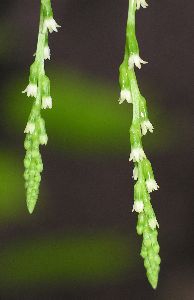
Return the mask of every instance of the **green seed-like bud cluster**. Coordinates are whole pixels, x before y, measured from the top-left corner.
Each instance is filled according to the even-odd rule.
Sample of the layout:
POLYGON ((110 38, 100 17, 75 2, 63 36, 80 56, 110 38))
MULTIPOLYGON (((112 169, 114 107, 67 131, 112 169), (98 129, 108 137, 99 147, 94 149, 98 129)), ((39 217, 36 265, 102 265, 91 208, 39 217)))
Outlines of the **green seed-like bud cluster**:
POLYGON ((30 68, 29 84, 24 91, 29 98, 31 96, 35 98, 33 103, 32 108, 25 130, 26 136, 24 144, 24 147, 26 151, 26 155, 24 161, 25 170, 24 174, 27 202, 27 206, 30 213, 32 213, 36 204, 38 198, 40 181, 41 181, 41 173, 43 170, 43 165, 40 150, 40 145, 46 145, 48 140, 45 127, 45 123, 41 115, 41 109, 52 108, 52 99, 50 95, 50 80, 45 74, 44 66, 45 62, 45 59, 50 59, 50 50, 48 46, 48 32, 57 31, 58 25, 53 18, 53 14, 50 0, 41 0, 41 7, 39 31, 37 47, 35 59, 30 68))
POLYGON ((136 229, 138 234, 143 236, 141 255, 144 260, 144 265, 147 271, 147 277, 154 290, 157 286, 161 260, 159 254, 159 250, 160 248, 157 239, 158 234, 157 227, 159 227, 151 202, 150 193, 159 188, 154 178, 153 170, 150 162, 145 155, 142 144, 142 136, 146 134, 148 131, 153 132, 153 127, 148 118, 147 106, 145 98, 140 93, 134 69, 134 65, 141 69, 141 63, 146 63, 139 56, 139 50, 135 30, 135 19, 136 9, 140 7, 147 7, 145 0, 140 1, 130 0, 129 3, 129 10, 127 26, 126 41, 124 60, 119 69, 120 73, 119 79, 121 90, 121 95, 119 101, 120 105, 125 100, 129 103, 133 103, 133 119, 130 131, 131 152, 130 157, 130 161, 133 161, 135 165, 133 172, 133 178, 137 181, 134 187, 134 202, 133 209, 138 215, 138 220, 136 229), (123 90, 128 92, 122 93, 123 90))
POLYGON ((158 274, 160 269, 160 264, 161 260, 159 256, 159 250, 160 248, 157 239, 158 234, 157 229, 158 224, 156 218, 155 214, 152 207, 149 194, 146 188, 145 181, 141 173, 140 178, 136 184, 137 185, 139 181, 139 189, 137 194, 136 190, 134 194, 135 199, 140 196, 143 201, 143 210, 139 213, 137 225, 136 229, 138 234, 143 236, 143 240, 141 252, 141 255, 144 260, 144 265, 147 271, 147 276, 149 281, 154 289, 157 287, 158 278, 158 274))

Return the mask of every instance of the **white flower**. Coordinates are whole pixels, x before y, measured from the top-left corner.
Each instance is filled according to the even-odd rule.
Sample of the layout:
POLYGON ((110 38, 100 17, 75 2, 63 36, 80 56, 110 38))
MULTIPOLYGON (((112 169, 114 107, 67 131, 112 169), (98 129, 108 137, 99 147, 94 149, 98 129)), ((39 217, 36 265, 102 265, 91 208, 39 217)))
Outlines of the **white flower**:
POLYGON ((129 160, 130 161, 134 160, 132 161, 137 162, 144 160, 142 159, 146 158, 146 156, 143 149, 141 148, 136 148, 132 149, 129 160))
POLYGON ((141 126, 142 134, 145 135, 146 135, 147 131, 151 131, 149 132, 153 133, 154 128, 152 124, 149 120, 143 120, 145 121, 141 122, 141 126))
POLYGON ((44 21, 44 27, 45 31, 47 28, 51 34, 53 31, 58 32, 58 29, 57 28, 61 27, 61 26, 57 24, 55 20, 51 17, 50 18, 46 18, 44 21))
POLYGON ((132 103, 132 99, 130 90, 126 89, 122 89, 124 90, 121 90, 119 101, 119 104, 122 104, 125 100, 129 103, 132 103))
POLYGON ((133 174, 132 178, 135 180, 139 179, 138 178, 138 167, 135 166, 134 170, 133 168, 133 174))
POLYGON ((41 134, 39 140, 41 145, 46 145, 48 141, 48 136, 45 134, 42 135, 41 134))
POLYGON ((48 97, 43 97, 42 100, 42 109, 50 108, 51 110, 52 106, 52 99, 49 95, 48 97))
POLYGON ((145 0, 137 0, 137 9, 140 9, 141 5, 144 9, 145 8, 149 5, 148 4, 145 0))
POLYGON ((144 208, 144 204, 142 200, 136 200, 134 203, 132 213, 134 211, 138 213, 141 213, 142 212, 144 208))
POLYGON ((35 129, 35 124, 32 122, 28 122, 24 131, 24 133, 28 133, 33 134, 33 133, 35 129))
POLYGON ((129 59, 129 63, 128 61, 129 65, 129 67, 131 70, 134 66, 135 64, 137 68, 141 69, 141 64, 145 64, 149 63, 145 61, 140 58, 138 54, 134 54, 130 56, 129 59))
POLYGON ((149 193, 153 192, 154 190, 158 190, 159 187, 157 183, 154 179, 149 179, 145 181, 147 182, 146 183, 147 189, 149 193))
POLYGON ((154 217, 150 219, 149 219, 148 223, 151 229, 154 230, 157 226, 159 229, 159 225, 156 218, 154 217))
POLYGON ((44 58, 45 60, 48 59, 50 60, 50 50, 49 46, 45 46, 44 49, 44 58))
POLYGON ((27 96, 30 97, 30 96, 35 97, 37 96, 37 90, 38 88, 36 84, 29 83, 29 84, 24 91, 21 92, 23 93, 27 93, 27 96))

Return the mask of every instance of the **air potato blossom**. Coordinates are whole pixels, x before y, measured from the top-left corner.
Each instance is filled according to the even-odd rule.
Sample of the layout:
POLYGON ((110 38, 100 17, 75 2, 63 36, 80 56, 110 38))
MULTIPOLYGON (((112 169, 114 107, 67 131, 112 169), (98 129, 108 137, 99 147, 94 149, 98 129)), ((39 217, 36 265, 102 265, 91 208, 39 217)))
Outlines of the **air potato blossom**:
POLYGON ((132 54, 129 58, 128 62, 129 66, 129 69, 133 69, 134 68, 134 64, 138 69, 141 69, 141 64, 145 64, 149 63, 141 59, 139 55, 137 54, 132 54))
POLYGON ((130 90, 128 89, 123 89, 125 90, 121 90, 119 101, 119 104, 121 104, 125 101, 129 103, 132 103, 132 99, 130 90))
POLYGON ((24 143, 24 146, 26 153, 24 160, 24 166, 25 170, 24 174, 26 194, 27 207, 30 214, 33 212, 38 198, 41 179, 41 173, 43 170, 43 165, 40 150, 40 145, 46 145, 48 141, 48 137, 46 131, 45 122, 41 115, 41 110, 43 109, 52 108, 52 99, 50 93, 50 81, 45 72, 45 61, 46 59, 50 60, 50 49, 48 43, 48 33, 53 31, 57 32, 59 27, 60 27, 52 17, 47 17, 53 15, 50 0, 41 0, 41 10, 39 31, 37 49, 35 55, 35 59, 30 68, 29 84, 23 92, 27 94, 28 97, 35 97, 27 124, 24 131, 26 135, 24 143))
POLYGON ((140 9, 141 5, 143 8, 147 8, 148 7, 148 3, 144 0, 136 0, 137 2, 137 6, 136 4, 137 9, 140 9))
POLYGON ((44 27, 45 31, 47 28, 49 32, 52 33, 54 30, 54 32, 58 32, 58 29, 56 29, 61 27, 61 26, 57 24, 55 20, 51 17, 47 18, 44 20, 44 27))
POLYGON ((129 7, 127 27, 124 59, 119 69, 120 73, 119 80, 121 90, 120 94, 119 105, 125 101, 132 104, 133 109, 132 114, 132 124, 130 128, 130 135, 131 151, 129 161, 135 165, 133 171, 133 178, 136 182, 134 188, 134 202, 132 211, 136 212, 138 215, 138 219, 136 228, 137 234, 142 236, 142 242, 141 255, 144 260, 144 265, 146 269, 147 278, 154 290, 157 286, 161 260, 159 254, 160 247, 157 238, 159 225, 152 206, 150 194, 154 191, 158 190, 159 186, 155 180, 152 166, 144 151, 143 144, 144 139, 141 138, 149 132, 153 132, 154 128, 148 117, 147 102, 140 91, 135 72, 135 66, 139 69, 146 63, 139 55, 139 47, 136 36, 135 27, 135 22, 136 10, 141 7, 146 8, 148 5, 145 0, 134 0, 129 2, 129 7))
POLYGON ((24 91, 22 91, 22 93, 26 93, 27 95, 27 97, 35 97, 36 99, 37 93, 37 88, 38 88, 36 84, 31 83, 30 82, 24 91))

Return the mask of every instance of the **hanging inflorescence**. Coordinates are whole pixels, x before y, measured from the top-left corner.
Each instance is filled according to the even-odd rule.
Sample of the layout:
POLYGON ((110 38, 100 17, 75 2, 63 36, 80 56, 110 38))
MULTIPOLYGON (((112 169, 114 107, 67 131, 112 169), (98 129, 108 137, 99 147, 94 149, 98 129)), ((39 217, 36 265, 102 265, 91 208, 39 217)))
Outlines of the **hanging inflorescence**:
POLYGON ((155 180, 151 164, 147 158, 143 149, 142 142, 142 136, 146 135, 148 131, 152 133, 154 128, 148 118, 147 107, 145 98, 141 94, 139 90, 134 69, 135 66, 140 69, 142 64, 146 64, 147 63, 140 58, 138 45, 135 28, 135 22, 136 10, 141 7, 146 8, 148 5, 145 0, 129 0, 129 9, 127 26, 126 41, 124 60, 120 67, 120 82, 121 90, 119 102, 120 104, 126 101, 133 104, 133 117, 130 132, 131 152, 129 160, 134 162, 133 178, 136 182, 134 186, 134 200, 133 211, 138 212, 138 220, 136 229, 138 234, 143 236, 141 255, 144 260, 144 265, 147 271, 147 277, 154 290, 157 286, 161 260, 159 254, 159 245, 157 239, 157 227, 159 227, 154 211, 151 204, 150 193, 159 188, 155 180))
POLYGON ((39 192, 39 187, 41 179, 41 173, 43 170, 43 165, 39 148, 42 145, 47 145, 48 139, 46 132, 44 119, 41 116, 41 109, 52 109, 52 99, 50 93, 50 79, 45 75, 44 62, 46 59, 50 59, 50 49, 48 45, 48 32, 52 33, 53 31, 57 32, 57 28, 60 27, 53 18, 53 14, 50 0, 41 0, 41 4, 40 21, 37 48, 35 55, 35 60, 30 68, 29 83, 27 87, 22 93, 27 93, 27 97, 35 97, 25 130, 26 136, 24 144, 26 151, 26 155, 24 161, 25 172, 24 173, 26 193, 28 211, 32 213, 36 204, 39 192))

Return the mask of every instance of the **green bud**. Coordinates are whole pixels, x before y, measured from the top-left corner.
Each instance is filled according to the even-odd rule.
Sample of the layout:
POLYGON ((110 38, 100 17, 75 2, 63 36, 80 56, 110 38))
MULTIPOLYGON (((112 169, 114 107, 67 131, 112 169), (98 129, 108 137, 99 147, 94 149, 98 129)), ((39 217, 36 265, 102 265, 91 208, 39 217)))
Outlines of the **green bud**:
POLYGON ((36 172, 35 170, 30 168, 29 170, 29 174, 31 178, 35 176, 36 172))
POLYGON ((49 78, 45 75, 44 74, 41 78, 41 92, 42 98, 45 97, 49 97, 50 95, 50 82, 49 78))
POLYGON ((142 201, 143 195, 143 188, 142 190, 143 186, 143 183, 138 180, 135 185, 134 188, 134 200, 137 201, 142 201))
POLYGON ((24 164, 25 168, 29 168, 31 161, 29 158, 25 158, 24 160, 24 164))
POLYGON ((119 81, 121 89, 122 90, 126 89, 130 90, 130 82, 128 76, 128 62, 127 64, 124 62, 123 62, 120 67, 119 70, 119 81))
POLYGON ((150 283, 154 290, 155 288, 156 290, 158 279, 158 275, 151 274, 147 273, 147 276, 150 283))
POLYGON ((161 259, 159 255, 157 255, 159 254, 155 255, 154 260, 159 266, 161 262, 161 259))
POLYGON ((138 234, 138 235, 142 235, 143 233, 143 226, 137 225, 136 229, 138 234))
POLYGON ((25 139, 24 144, 25 151, 26 150, 28 150, 31 146, 31 142, 29 140, 25 139))
POLYGON ((149 160, 148 159, 144 159, 142 162, 143 173, 145 178, 145 180, 152 179, 154 178, 154 176, 151 164, 149 160))
POLYGON ((145 259, 147 255, 147 252, 144 246, 143 246, 140 254, 142 258, 144 258, 145 259))
POLYGON ((138 216, 138 224, 140 225, 144 225, 145 220, 144 213, 140 213, 138 216))
POLYGON ((146 248, 150 248, 152 244, 150 239, 145 239, 144 238, 143 243, 146 248))
POLYGON ((29 176, 29 173, 25 171, 24 174, 24 179, 27 180, 28 180, 29 176))
POLYGON ((43 170, 43 164, 42 163, 38 163, 37 166, 37 170, 38 172, 42 172, 43 170))
POLYGON ((39 136, 38 135, 32 138, 32 149, 37 150, 39 149, 39 136))
POLYGON ((154 252, 158 254, 160 249, 160 247, 158 243, 155 243, 153 246, 153 248, 154 252))
POLYGON ((127 40, 129 48, 129 54, 131 55, 135 54, 139 54, 139 48, 135 32, 135 26, 130 26, 127 30, 127 40))
POLYGON ((135 123, 133 122, 130 129, 130 137, 131 147, 134 148, 142 148, 141 139, 141 132, 139 123, 135 123))
POLYGON ((145 98, 142 96, 141 96, 139 101, 140 103, 140 117, 141 121, 147 120, 148 118, 147 107, 145 98))
POLYGON ((38 63, 35 61, 30 67, 30 75, 29 79, 30 83, 35 84, 37 84, 38 79, 39 71, 38 63))
POLYGON ((148 258, 145 258, 144 263, 144 265, 146 269, 150 268, 150 263, 148 258))
POLYGON ((41 177, 40 174, 37 174, 35 178, 34 179, 35 181, 39 183, 41 181, 41 177))
POLYGON ((28 184, 29 182, 29 188, 32 189, 34 185, 34 179, 33 179, 30 177, 28 184))
POLYGON ((155 255, 154 250, 153 252, 151 248, 148 253, 148 256, 151 262, 155 257, 155 255))
POLYGON ((32 152, 31 153, 33 158, 35 158, 39 156, 39 151, 37 150, 32 150, 32 152))
POLYGON ((40 117, 38 120, 38 128, 39 128, 41 133, 44 134, 46 132, 45 127, 45 123, 44 119, 40 117))

